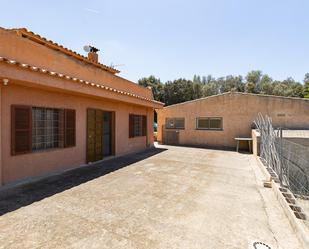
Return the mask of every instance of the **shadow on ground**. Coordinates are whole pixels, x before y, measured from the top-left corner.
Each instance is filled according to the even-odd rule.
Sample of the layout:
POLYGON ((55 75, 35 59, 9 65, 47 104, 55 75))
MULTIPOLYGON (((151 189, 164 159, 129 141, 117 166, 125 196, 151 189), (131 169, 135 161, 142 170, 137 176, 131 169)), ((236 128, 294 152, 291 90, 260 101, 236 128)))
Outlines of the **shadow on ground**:
POLYGON ((39 201, 45 198, 69 189, 76 186, 122 168, 129 166, 132 164, 165 151, 167 149, 153 148, 139 153, 133 154, 112 159, 85 167, 74 169, 57 175, 51 176, 35 182, 26 184, 7 190, 0 192, 0 216, 7 213, 28 205, 34 202, 39 201))

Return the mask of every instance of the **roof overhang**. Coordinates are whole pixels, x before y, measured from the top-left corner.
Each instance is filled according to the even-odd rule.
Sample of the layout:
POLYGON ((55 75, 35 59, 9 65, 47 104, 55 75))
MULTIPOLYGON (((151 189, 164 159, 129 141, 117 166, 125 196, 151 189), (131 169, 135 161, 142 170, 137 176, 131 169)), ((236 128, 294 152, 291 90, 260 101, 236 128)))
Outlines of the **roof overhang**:
POLYGON ((100 82, 93 82, 56 72, 12 60, 4 57, 0 57, 0 77, 5 78, 30 86, 34 86, 40 88, 46 88, 60 91, 73 92, 77 94, 87 95, 98 98, 105 98, 133 104, 145 106, 158 109, 162 108, 164 104, 163 103, 131 92, 125 91, 108 86, 100 82))

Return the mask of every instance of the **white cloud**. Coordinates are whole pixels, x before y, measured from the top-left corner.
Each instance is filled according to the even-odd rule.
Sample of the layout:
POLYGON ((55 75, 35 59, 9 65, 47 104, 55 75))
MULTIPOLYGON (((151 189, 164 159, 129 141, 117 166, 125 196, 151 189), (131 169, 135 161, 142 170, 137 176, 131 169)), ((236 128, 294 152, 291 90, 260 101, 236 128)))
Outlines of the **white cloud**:
POLYGON ((85 11, 91 12, 97 14, 101 13, 100 12, 100 11, 93 9, 88 8, 84 8, 85 11))

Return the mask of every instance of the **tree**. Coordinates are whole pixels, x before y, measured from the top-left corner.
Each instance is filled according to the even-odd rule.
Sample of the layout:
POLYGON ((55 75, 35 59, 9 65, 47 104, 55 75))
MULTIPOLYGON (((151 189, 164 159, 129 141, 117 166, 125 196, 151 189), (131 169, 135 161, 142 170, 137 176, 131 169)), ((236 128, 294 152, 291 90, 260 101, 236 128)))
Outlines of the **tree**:
POLYGON ((267 74, 262 74, 262 72, 258 70, 252 70, 246 75, 245 79, 240 75, 236 76, 230 75, 223 77, 215 78, 210 75, 204 76, 194 75, 193 80, 189 80, 182 78, 166 82, 164 85, 159 79, 154 76, 143 78, 138 81, 140 85, 152 88, 154 98, 165 103, 166 105, 170 105, 199 98, 218 94, 230 91, 234 91, 252 93, 258 93, 271 95, 295 97, 304 97, 309 98, 309 73, 306 74, 304 80, 304 86, 290 77, 282 81, 274 80, 267 74))
POLYGON ((215 95, 219 93, 219 89, 216 81, 211 81, 213 82, 210 82, 204 85, 202 89, 203 95, 205 97, 215 95))
POLYGON ((303 94, 304 98, 309 98, 309 74, 308 72, 305 76, 304 81, 304 85, 303 94))
POLYGON ((200 83, 193 83, 193 99, 197 99, 202 97, 203 96, 202 89, 202 84, 200 83))
POLYGON ((246 92, 253 93, 259 93, 260 91, 260 83, 262 75, 262 72, 259 70, 255 70, 248 72, 248 73, 246 77, 246 88, 245 86, 246 92))
POLYGON ((272 78, 271 78, 266 74, 264 75, 263 75, 260 81, 260 93, 262 94, 266 94, 270 95, 273 94, 273 88, 272 84, 273 82, 272 78))
POLYGON ((164 86, 160 80, 161 79, 154 77, 156 76, 150 75, 152 76, 141 78, 142 79, 138 80, 138 84, 145 87, 151 87, 154 99, 158 101, 164 102, 164 86))
POLYGON ((248 93, 255 93, 256 85, 252 82, 247 82, 245 86, 245 92, 248 93))
POLYGON ((194 92, 194 84, 191 80, 187 80, 182 78, 176 80, 167 82, 164 87, 165 97, 165 104, 168 105, 179 103, 191 100, 193 100, 195 95, 194 92))
POLYGON ((292 77, 288 77, 286 80, 282 81, 282 84, 286 86, 286 91, 284 96, 295 97, 303 97, 303 88, 301 84, 295 81, 292 77))
POLYGON ((201 77, 198 75, 194 75, 193 79, 193 83, 201 84, 201 77))
POLYGON ((206 76, 202 76, 202 83, 204 86, 207 82, 207 77, 206 76))
POLYGON ((243 92, 244 91, 244 87, 243 80, 242 76, 236 76, 228 75, 230 76, 226 76, 225 79, 221 80, 221 85, 222 83, 220 90, 221 93, 231 91, 243 92))
POLYGON ((303 98, 304 96, 304 88, 302 84, 297 82, 292 86, 291 92, 290 90, 290 95, 288 96, 293 97, 298 97, 303 98))
POLYGON ((272 85, 272 94, 278 96, 285 96, 285 93, 287 89, 285 88, 287 88, 286 85, 282 84, 282 82, 280 81, 274 81, 272 85))

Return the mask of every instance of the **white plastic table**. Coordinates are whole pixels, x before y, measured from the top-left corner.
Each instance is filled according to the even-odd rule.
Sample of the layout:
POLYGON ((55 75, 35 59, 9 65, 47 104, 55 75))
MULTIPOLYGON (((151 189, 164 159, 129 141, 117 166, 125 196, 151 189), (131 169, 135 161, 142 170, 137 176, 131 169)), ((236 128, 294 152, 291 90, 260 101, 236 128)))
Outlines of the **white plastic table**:
POLYGON ((248 141, 249 151, 250 153, 251 151, 251 146, 252 138, 237 137, 235 139, 237 142, 236 150, 238 153, 239 149, 239 142, 242 141, 248 141))

